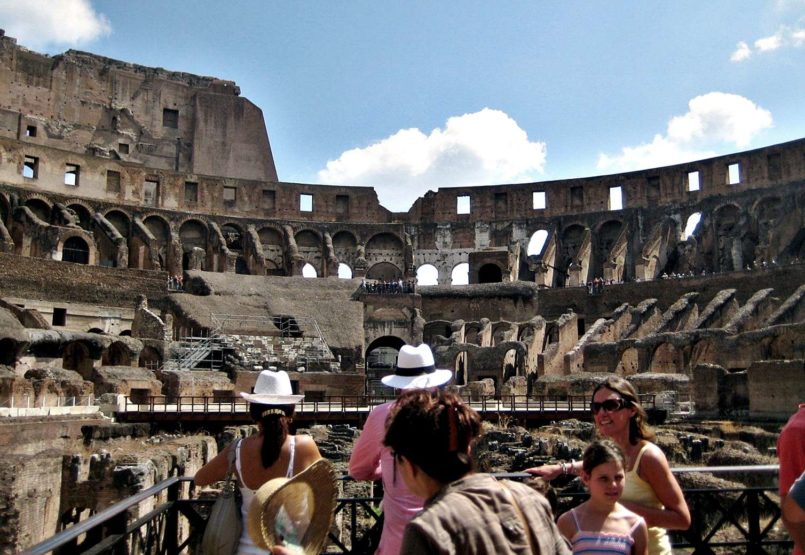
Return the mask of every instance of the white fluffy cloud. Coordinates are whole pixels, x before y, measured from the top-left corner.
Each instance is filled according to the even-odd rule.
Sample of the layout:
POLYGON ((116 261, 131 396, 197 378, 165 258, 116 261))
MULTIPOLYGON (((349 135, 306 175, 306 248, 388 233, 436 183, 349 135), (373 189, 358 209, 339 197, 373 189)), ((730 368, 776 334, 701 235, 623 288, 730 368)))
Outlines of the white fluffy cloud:
POLYGON ((743 61, 749 58, 752 54, 752 50, 746 42, 742 41, 738 43, 735 51, 732 54, 730 60, 733 62, 738 62, 743 61))
POLYGON ((773 121, 771 113, 748 99, 739 95, 719 92, 711 92, 691 99, 688 104, 688 113, 670 118, 665 135, 656 135, 650 143, 625 148, 617 155, 600 154, 597 165, 599 170, 610 172, 628 171, 668 165, 716 155, 713 147, 727 142, 738 148, 745 148, 759 132, 772 126, 773 121))
POLYGON ((0 0, 0 21, 7 34, 17 39, 20 45, 36 50, 44 50, 51 46, 75 46, 87 43, 100 37, 111 33, 111 25, 105 16, 95 11, 89 0, 0 0))
POLYGON ((792 27, 783 25, 772 35, 756 39, 753 43, 753 48, 748 45, 745 41, 740 41, 731 55, 730 61, 735 62, 741 62, 747 60, 754 53, 760 54, 772 52, 784 48, 799 48, 805 46, 805 30, 799 25, 792 27))
POLYGON ((401 130, 388 137, 366 147, 346 151, 335 160, 328 161, 325 168, 318 172, 318 179, 323 183, 370 186, 375 187, 382 205, 393 211, 407 211, 415 200, 429 190, 443 187, 525 182, 535 180, 537 175, 543 172, 546 156, 546 143, 529 141, 527 134, 512 118, 502 111, 485 108, 478 112, 449 118, 443 129, 437 128, 426 134, 415 128, 401 130))

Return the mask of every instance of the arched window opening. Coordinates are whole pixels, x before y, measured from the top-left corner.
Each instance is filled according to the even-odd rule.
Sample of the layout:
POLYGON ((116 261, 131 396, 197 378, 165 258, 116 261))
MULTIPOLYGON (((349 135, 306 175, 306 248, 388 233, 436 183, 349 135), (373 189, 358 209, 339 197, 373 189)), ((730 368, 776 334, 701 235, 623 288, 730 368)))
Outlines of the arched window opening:
POLYGON ((318 276, 316 269, 309 263, 306 263, 302 269, 302 273, 303 277, 308 278, 317 278, 318 276))
POLYGON ((454 267, 451 273, 451 285, 467 285, 469 282, 469 263, 460 263, 454 267))
POLYGON ((86 242, 79 237, 69 237, 64 243, 62 251, 62 261, 83 264, 88 264, 89 260, 89 248, 86 242))
POLYGON ((548 230, 540 229, 535 232, 531 237, 528 244, 527 249, 527 255, 541 255, 548 237, 548 230))
POLYGON ((354 276, 352 270, 346 263, 339 263, 338 270, 338 277, 342 279, 350 279, 354 276))
POLYGON ((693 235, 701 219, 701 212, 696 212, 689 217, 684 230, 682 239, 685 240, 692 235, 693 235))
POLYGON ((417 268, 416 277, 418 286, 438 285, 438 271, 435 266, 429 264, 425 264, 417 268))

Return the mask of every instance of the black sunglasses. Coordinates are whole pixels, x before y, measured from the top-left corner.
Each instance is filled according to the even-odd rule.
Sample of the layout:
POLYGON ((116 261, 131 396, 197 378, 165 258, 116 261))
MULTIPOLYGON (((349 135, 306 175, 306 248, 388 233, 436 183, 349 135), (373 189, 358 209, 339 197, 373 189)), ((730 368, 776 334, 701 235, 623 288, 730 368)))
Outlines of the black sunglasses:
POLYGON ((590 407, 593 414, 597 414, 599 412, 603 409, 609 412, 615 412, 624 408, 628 405, 627 401, 623 399, 608 399, 602 402, 596 402, 594 401, 590 403, 590 407))

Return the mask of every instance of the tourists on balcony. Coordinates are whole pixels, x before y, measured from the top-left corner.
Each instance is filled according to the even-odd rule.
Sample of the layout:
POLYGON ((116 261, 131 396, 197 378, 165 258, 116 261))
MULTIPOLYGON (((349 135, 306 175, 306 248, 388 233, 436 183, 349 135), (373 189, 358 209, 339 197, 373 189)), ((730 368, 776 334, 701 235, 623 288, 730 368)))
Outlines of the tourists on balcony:
POLYGON ((624 491, 625 477, 625 458, 621 449, 612 440, 597 440, 590 444, 584 452, 582 463, 581 478, 589 491, 590 499, 560 516, 557 523, 560 531, 572 544, 574 554, 645 555, 647 551, 648 536, 647 527, 644 519, 618 502, 624 491))
MULTIPOLYGON (((668 530, 686 530, 691 524, 690 512, 678 482, 671 472, 667 459, 660 448, 651 441, 655 436, 647 424, 647 415, 635 390, 629 382, 619 376, 611 376, 595 388, 591 402, 591 407, 596 427, 600 434, 614 441, 622 450, 626 459, 626 481, 621 502, 625 507, 643 517, 649 527, 649 555, 672 554, 668 530)), ((529 473, 551 480, 562 474, 580 474, 582 467, 581 461, 571 461, 526 469, 529 473)))
POLYGON ((461 555, 570 554, 570 548, 554 522, 548 500, 529 486, 521 483, 497 479, 489 474, 474 472, 470 449, 481 429, 481 417, 455 394, 436 390, 415 390, 404 392, 391 412, 384 443, 391 450, 397 479, 403 481, 414 494, 426 499, 423 510, 411 519, 405 529, 400 554, 411 555, 452 553, 461 555))
MULTIPOLYGON (((394 472, 394 461, 389 449, 383 445, 388 414, 397 401, 393 401, 376 406, 370 413, 352 452, 349 463, 349 474, 356 480, 382 480, 384 493, 383 504, 383 528, 377 555, 398 555, 404 528, 410 519, 423 508, 424 499, 411 492, 403 481, 394 472)), ((426 344, 415 347, 406 344, 400 350, 395 368, 395 373, 381 378, 384 384, 397 390, 424 389, 436 388, 448 382, 452 376, 452 371, 444 369, 436 369, 433 354, 426 344)))
MULTIPOLYGON (((264 370, 259 374, 252 394, 241 392, 242 397, 248 401, 250 415, 257 424, 257 433, 235 444, 235 469, 242 498, 241 509, 244 523, 256 491, 264 484, 274 478, 294 476, 322 457, 312 437, 305 435, 290 435, 288 426, 296 405, 304 396, 292 394, 291 384, 287 372, 264 370)), ((228 466, 228 453, 234 444, 230 444, 196 473, 194 481, 197 486, 205 486, 225 479, 228 466)), ((237 555, 263 555, 267 552, 258 548, 249 536, 246 525, 244 526, 237 555)))

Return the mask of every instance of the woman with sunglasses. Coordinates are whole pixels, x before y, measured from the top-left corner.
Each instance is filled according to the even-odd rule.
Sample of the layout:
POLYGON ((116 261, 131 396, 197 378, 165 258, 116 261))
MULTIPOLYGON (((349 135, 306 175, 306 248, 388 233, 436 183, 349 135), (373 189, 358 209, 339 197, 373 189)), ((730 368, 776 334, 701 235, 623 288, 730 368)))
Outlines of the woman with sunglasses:
MULTIPOLYGON (((661 449, 651 441, 656 437, 647 424, 647 415, 633 386, 626 380, 617 376, 611 376, 597 386, 592 393, 591 407, 596 427, 599 433, 615 442, 624 452, 626 459, 626 480, 621 502, 625 507, 643 517, 649 527, 649 555, 663 555, 672 553, 667 531, 671 529, 685 530, 690 526, 691 517, 680 486, 671 471, 667 460, 661 449)), ((526 469, 529 473, 551 480, 562 474, 580 474, 582 467, 581 460, 526 469)))

